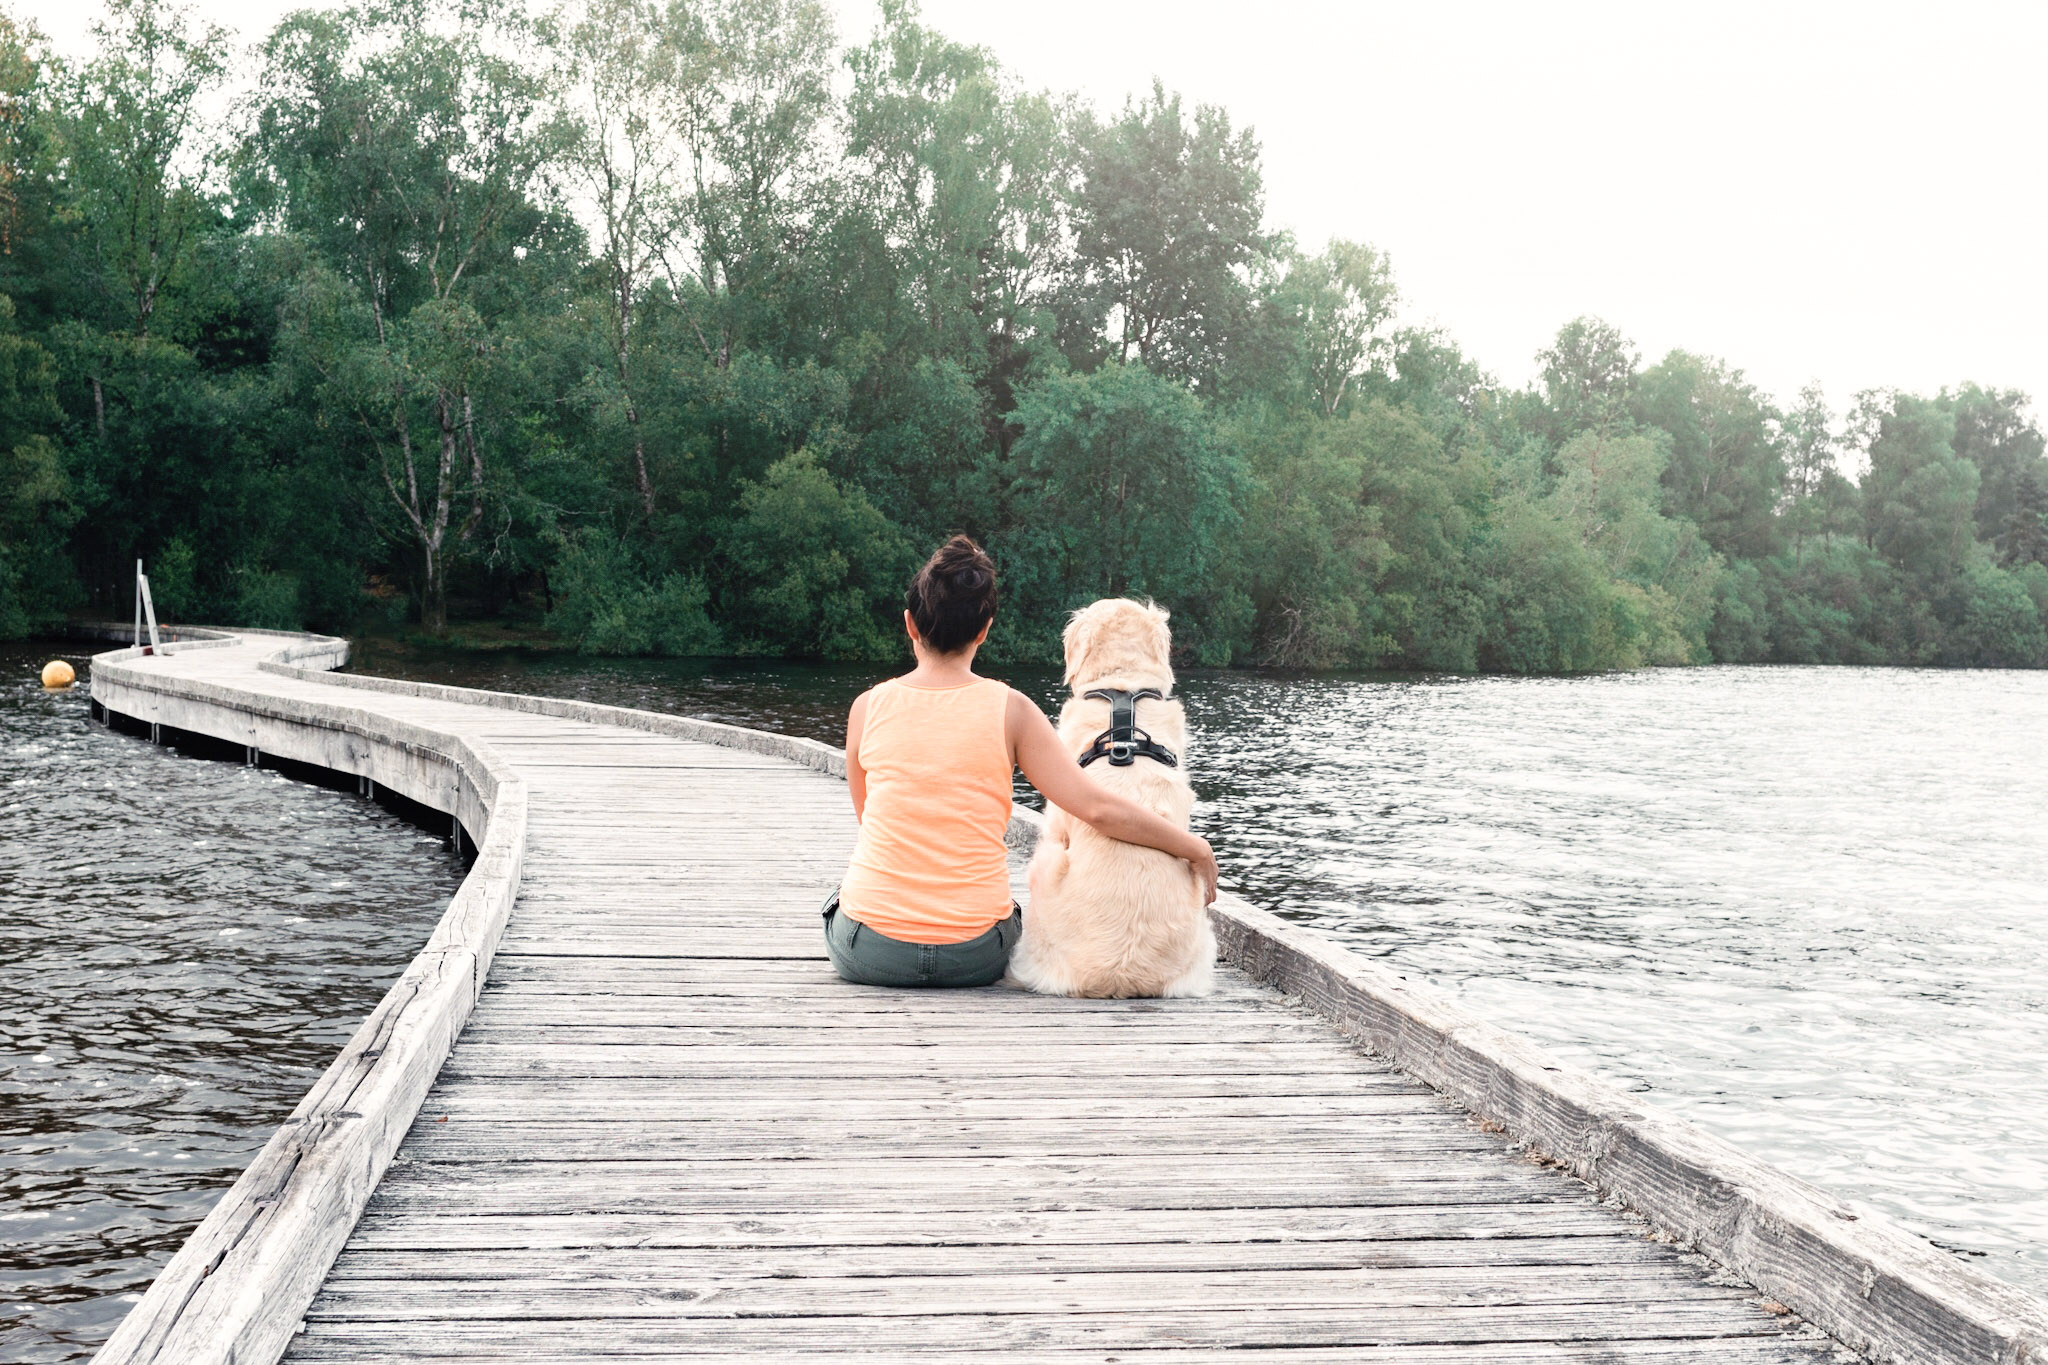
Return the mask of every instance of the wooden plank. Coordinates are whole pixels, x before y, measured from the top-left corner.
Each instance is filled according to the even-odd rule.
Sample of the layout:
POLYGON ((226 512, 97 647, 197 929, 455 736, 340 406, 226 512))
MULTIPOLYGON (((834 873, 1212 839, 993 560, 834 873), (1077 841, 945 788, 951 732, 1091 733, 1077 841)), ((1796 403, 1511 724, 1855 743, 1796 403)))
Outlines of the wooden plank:
MULTIPOLYGON (((597 991, 564 987, 488 985, 477 1007, 476 1024, 508 1025, 534 1020, 572 1027, 587 1023, 622 1024, 655 1021, 666 1027, 829 1030, 835 1033, 871 1028, 941 1027, 965 1031, 996 1027, 1005 1031, 1044 1029, 1132 1030, 1214 1027, 1223 1039, 1266 1032, 1277 1012, 1261 1005, 1234 1001, 1171 1001, 1163 1008, 1132 1010, 1122 1001, 1027 996, 1012 992, 889 992, 847 989, 789 999, 770 1012, 757 999, 766 984, 756 982, 744 997, 683 999, 684 992, 597 991)), ((1279 1014, 1280 1027, 1290 1030, 1304 1027, 1297 1017, 1279 1014)), ((815 973, 812 979, 824 986, 824 973, 815 973)))
POLYGON ((643 990, 624 982, 609 982, 610 988, 534 978, 488 986, 479 1004, 479 1022, 559 1021, 562 1025, 655 1023, 666 1027, 809 1030, 836 1035, 871 1028, 924 1028, 971 1036, 999 1029, 1004 1037, 1027 1030, 1052 1029, 1077 1037, 1105 1033, 1137 1039, 1149 1027, 1171 1032, 1210 1023, 1227 1038, 1240 1031, 1247 1036, 1316 1036, 1283 1015, 1279 1027, 1268 1030, 1272 1010, 1255 1001, 1226 1001, 1192 1009, 1177 1001, 1162 1009, 1117 1009, 1124 1002, 1025 996, 1007 991, 886 991, 850 985, 815 967, 782 968, 781 979, 762 979, 765 970, 712 964, 663 973, 643 990), (765 993, 781 997, 776 1008, 764 1011, 758 1000, 765 993))
MULTIPOLYGON (((730 1049, 742 1054, 764 1049, 786 1054, 801 1049, 844 1055, 880 1047, 928 1047, 983 1036, 986 1026, 867 1017, 844 1025, 814 1018, 776 1019, 764 1022, 646 1019, 619 1023, 615 1018, 544 1014, 531 1018, 509 1018, 494 1010, 487 1018, 476 1018, 465 1032, 465 1043, 530 1046, 553 1041, 578 1047, 645 1046, 730 1049)), ((1308 1029, 1256 1019, 1248 1024, 1169 1022, 1110 1025, 1091 1021, 1084 1034, 1066 1015, 1067 1027, 1056 1031, 1035 1028, 1029 1035, 1033 1049, 1058 1044, 1078 1048, 1250 1049, 1285 1041, 1325 1042, 1308 1029)))
MULTIPOLYGON (((1097 1014, 1127 1010, 1204 1013, 1205 1001, 1130 1002, 1034 997, 1002 988, 936 991, 885 990, 849 984, 812 964, 769 964, 745 968, 716 963, 679 967, 665 962, 558 955, 528 956, 506 947, 496 962, 484 999, 507 998, 651 1001, 665 997, 720 997, 757 1015, 774 1016, 784 1002, 793 1008, 828 1007, 835 1011, 874 1010, 958 1016, 993 1010, 1013 1012, 1022 1007, 1040 1015, 1097 1014), (763 1008, 763 994, 775 998, 776 1008, 763 1008)), ((1265 995, 1225 989, 1205 1002, 1216 1007, 1270 1006, 1265 995)))
POLYGON ((386 1177, 393 1190, 456 1180, 475 1192, 531 1188, 556 1179, 565 1191, 599 1193, 607 1181, 620 1192, 678 1187, 682 1195, 815 1188, 821 1201, 842 1195, 882 1198, 913 1182, 932 1198, 968 1198, 967 1208, 991 1185, 991 1171, 1001 1170, 1000 1196, 1039 1198, 1063 1189, 1187 1189, 1184 1198, 1204 1197, 1202 1205, 1167 1201, 1163 1207, 1204 1207, 1227 1191, 1285 1180, 1301 1181, 1300 1190, 1398 1187, 1491 1190, 1515 1199, 1531 1194, 1559 1200, 1583 1193, 1584 1186, 1537 1162, 1490 1149, 1445 1151, 1432 1160, 1366 1149, 1338 1162, 1323 1153, 1177 1153, 1123 1152, 1077 1156, 1037 1155, 1005 1159, 999 1165, 978 1157, 929 1157, 919 1153, 827 1155, 793 1160, 732 1161, 684 1152, 660 1158, 559 1159, 536 1156, 502 1159, 427 1160, 404 1153, 386 1177))
POLYGON ((1143 1304, 1149 1310, 1274 1311, 1321 1309, 1332 1313, 1429 1308, 1450 1311, 1536 1305, 1600 1305, 1622 1318, 1641 1308, 1714 1303, 1727 1311, 1742 1303, 1748 1290, 1713 1286, 1668 1263, 1560 1266, 1386 1267, 1060 1274, 1018 1273, 985 1263, 978 1274, 776 1278, 684 1271, 668 1273, 651 1264, 577 1266, 564 1261, 551 1273, 447 1276, 428 1261, 403 1278, 331 1277, 306 1313, 307 1322, 462 1322, 526 1316, 545 1319, 602 1317, 614 1321, 785 1317, 823 1311, 837 1315, 922 1320, 966 1314, 1061 1318, 1143 1304))
MULTIPOLYGON (((1490 1342, 1474 1346, 1392 1345, 1293 1348, 1268 1353, 1280 1365, 1358 1365, 1633 1365, 1814 1365, 1829 1358, 1826 1343, 1759 1337, 1708 1340, 1599 1341, 1582 1343, 1490 1342)), ((1119 1365, 1134 1358, 1097 1347, 992 1349, 965 1346, 947 1349, 946 1358, 984 1365, 1119 1365)), ((435 1343, 407 1352, 405 1358, 421 1365, 447 1365, 452 1362, 523 1362, 561 1358, 545 1345, 492 1341, 435 1343)), ((606 1340, 605 1357, 693 1365, 756 1365, 768 1356, 758 1352, 706 1352, 676 1346, 606 1340)), ((297 1347, 293 1359, 385 1363, 392 1359, 385 1342, 350 1342, 323 1330, 297 1347)), ((1164 1343, 1148 1346, 1141 1358, 1145 1365, 1245 1365, 1244 1351, 1185 1347, 1164 1343)), ((841 1350, 805 1351, 802 1365, 874 1365, 874 1354, 841 1350)), ((906 1345, 896 1358, 927 1359, 932 1356, 906 1345)))
MULTIPOLYGON (((1781 1321, 1760 1311, 1734 1312, 1724 1299, 1626 1306, 1553 1304, 1471 1307, 1276 1308, 1262 1311, 1128 1308, 1064 1314, 965 1314, 894 1317, 820 1314, 772 1319, 704 1317, 689 1322, 689 1347, 699 1351, 761 1352, 761 1358, 787 1359, 787 1353, 840 1349, 853 1340, 877 1355, 1016 1349, 1139 1349, 1170 1345, 1275 1350, 1305 1347, 1691 1339, 1710 1343, 1745 1335, 1779 1337, 1781 1321)), ((386 1348, 431 1342, 440 1348, 574 1358, 599 1341, 609 1353, 677 1349, 677 1328, 671 1321, 521 1317, 517 1322, 465 1319, 456 1333, 438 1323, 308 1321, 304 1342, 386 1348)))
MULTIPOLYGON (((395 1213, 461 1213, 483 1208, 504 1213, 750 1214, 775 1217, 810 1211, 889 1212, 902 1202, 902 1187, 884 1188, 865 1182, 820 1188, 805 1182, 803 1171, 680 1188, 652 1162, 606 1168, 602 1175, 581 1169, 583 1163, 533 1163, 511 1173, 449 1165, 394 1167, 380 1185, 365 1216, 395 1213)), ((988 1162, 977 1186, 953 1182, 919 1195, 935 1211, 974 1213, 1094 1210, 1204 1209, 1238 1211, 1308 1203, 1331 1209, 1392 1206, 1571 1202, 1579 1193, 1549 1180, 1517 1181, 1500 1177, 1399 1179, 1360 1172, 1319 1177, 1290 1172, 1284 1184, 1271 1178, 1210 1179, 1196 1183, 1169 1179, 1104 1181, 1079 1173, 1069 1179, 1031 1179, 1013 1185, 1008 1171, 988 1162)), ((762 1174, 775 1164, 795 1167, 801 1163, 726 1163, 762 1174)))
POLYGON ((1355 1270, 1566 1267, 1595 1280, 1609 1268, 1650 1266, 1674 1271, 1667 1248, 1641 1238, 1571 1236, 1439 1240, 1109 1244, 1054 1246, 811 1247, 736 1257, 730 1248, 585 1247, 577 1250, 468 1250, 456 1257, 443 1247, 384 1250, 352 1247, 336 1260, 327 1283, 347 1281, 538 1280, 599 1276, 647 1285, 740 1275, 771 1280, 980 1276, 992 1269, 1048 1275, 1108 1274, 1147 1271, 1203 1275, 1237 1271, 1355 1270))
POLYGON ((566 1081, 495 1086, 442 1086, 420 1113, 422 1123, 443 1115, 492 1121, 547 1120, 561 1115, 602 1116, 606 1121, 699 1124, 800 1122, 873 1131, 911 1122, 1000 1127, 1031 1124, 1046 1128, 1111 1120, 1140 1120, 1155 1131, 1187 1124, 1236 1119, 1256 1121, 1264 1130, 1291 1131, 1301 1122, 1371 1125, 1386 1117, 1447 1115, 1461 1132, 1476 1124, 1432 1094, 1407 1090, 1334 1095, 1200 1096, 1163 1100, 1148 1096, 1048 1095, 1020 1108, 1019 1097, 990 1088, 982 1093, 954 1092, 925 1097, 843 1100, 823 1109, 814 1098, 712 1088, 681 1095, 665 1083, 624 1092, 613 1081, 566 1081))
POLYGON ((1645 1225, 1583 1199, 1546 1204, 1517 1203, 1329 1208, 1290 1206, 1234 1211, 1225 1219, 1206 1209, 1151 1209, 1136 1218, 1129 1209, 1000 1212, 923 1209, 846 1212, 803 1210, 781 1215, 566 1213, 382 1213, 361 1225, 343 1257, 368 1249, 453 1251, 595 1248, 699 1249, 737 1260, 742 1252, 923 1247, 949 1251, 965 1247, 1124 1247, 1178 1248, 1193 1262, 1207 1247, 1257 1243, 1291 1247, 1320 1242, 1495 1241, 1529 1238, 1595 1238, 1644 1246, 1645 1225))
MULTIPOLYGON (((1167 1160, 1138 1168, 1135 1158, 1083 1156, 867 1158, 869 1163, 916 1184, 929 1206, 957 1211, 1254 1208, 1310 1202, 1327 1207, 1569 1201, 1582 1193, 1561 1187, 1542 1170, 1501 1167, 1477 1154, 1449 1153, 1439 1162, 1393 1156, 1379 1163, 1338 1162, 1310 1153, 1330 1169, 1278 1161, 1266 1154, 1172 1154, 1188 1170, 1176 1174, 1167 1160)), ((754 1159, 693 1158, 685 1149, 642 1158, 555 1158, 531 1153, 509 1158, 403 1158, 388 1171, 376 1197, 382 1206, 423 1210, 474 1208, 506 1212, 558 1211, 724 1212, 751 1207, 782 1213, 794 1208, 843 1211, 888 1210, 903 1196, 824 1154, 754 1159)))
POLYGON ((1170 1075, 1201 1077, 1240 1075, 1299 1077, 1315 1073, 1351 1074, 1356 1056, 1342 1047, 1280 1041, 1219 1050, 1133 1043, 1122 1047, 1061 1039, 1023 1052, 999 1046, 877 1044, 864 1048, 844 1049, 809 1044, 713 1049, 661 1044, 596 1046, 565 1040, 547 1048, 463 1041, 448 1061, 450 1077, 572 1075, 652 1078, 809 1076, 864 1077, 973 1075, 979 1077, 1044 1076, 1074 1079, 1126 1077, 1139 1081, 1170 1075))
MULTIPOLYGON (((1383 1073, 1333 1071, 1306 1075, 1256 1073, 1096 1078, 1081 1086, 1062 1076, 960 1076, 903 1074, 887 1078, 886 1092, 897 1098, 949 1103, 955 1100, 1000 1098, 1014 1104, 1066 1099, 1077 1094, 1124 1101, 1137 1097, 1160 1103, 1211 1098, 1318 1097, 1421 1093, 1412 1084, 1383 1073)), ((444 1087, 486 1085, 513 1093, 521 1086, 592 1086, 628 1098, 653 1094, 676 1095, 684 1078, 671 1076, 556 1074, 538 1071, 508 1075, 466 1073, 452 1057, 440 1075, 444 1087)), ((789 1075, 748 1075, 744 1088, 730 1083, 739 1078, 720 1075, 696 1078, 697 1092, 716 1099, 743 1090, 764 1098, 817 1100, 821 1085, 847 1081, 845 1073, 812 1071, 789 1075)))
POLYGON ((983 1128, 941 1124, 868 1127, 786 1120, 775 1125, 696 1121, 654 1122, 642 1117, 544 1121, 498 1115, 486 1118, 421 1115, 408 1139, 410 1152, 419 1160, 460 1161, 665 1159, 681 1155, 729 1161, 794 1160, 833 1154, 886 1156, 905 1152, 923 1161, 980 1157, 1090 1158, 1141 1149, 1156 1154, 1250 1159, 1283 1154, 1343 1161, 1367 1149, 1375 1160, 1424 1160, 1437 1153, 1477 1154, 1497 1160, 1503 1143, 1476 1130, 1446 1129, 1436 1114, 1424 1122, 1401 1126, 1379 1115, 1368 1125, 1353 1121, 1298 1132, 1251 1120, 1234 1125, 1177 1125, 1169 1132, 1148 1121, 1086 1126, 998 1124, 983 1128))
MULTIPOLYGON (((821 944, 812 949, 807 937, 803 944, 782 945, 753 943, 726 945, 709 944, 693 945, 690 951, 678 951, 676 945, 655 945, 636 952, 628 940, 617 940, 615 951, 619 957, 658 961, 680 962, 694 960, 715 960, 736 962, 779 961, 817 963, 828 973, 827 957, 821 944)), ((517 949, 525 956, 586 955, 592 945, 588 939, 536 939, 522 935, 516 942, 517 949)))
POLYGON ((698 981, 744 985, 750 998, 763 1013, 773 1013, 786 992, 825 994, 843 1000, 864 999, 907 1010, 934 1005, 948 1010, 973 1008, 980 1002, 1026 1003, 1036 1010, 1129 1010, 1135 1012, 1203 1008, 1206 1003, 1255 1004, 1274 1009, 1281 998, 1269 988, 1239 984, 1225 971, 1217 992, 1203 1001, 1092 1001, 1036 996, 1002 986, 942 991, 887 991, 854 985, 813 967, 768 967, 720 976, 710 967, 682 975, 668 965, 585 954, 582 960, 567 956, 525 961, 512 954, 495 967, 489 989, 558 994, 564 992, 625 995, 696 994, 698 981))

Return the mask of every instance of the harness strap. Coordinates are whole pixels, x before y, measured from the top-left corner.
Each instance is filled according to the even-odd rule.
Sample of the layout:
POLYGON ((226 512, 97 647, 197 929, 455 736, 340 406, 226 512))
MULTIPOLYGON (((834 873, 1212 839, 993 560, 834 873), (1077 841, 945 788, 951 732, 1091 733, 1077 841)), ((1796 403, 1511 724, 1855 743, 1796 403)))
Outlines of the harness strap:
POLYGON ((1112 766, 1131 766, 1139 755, 1171 767, 1178 767, 1177 756, 1136 726, 1136 702, 1146 699, 1164 700, 1163 694, 1153 689, 1130 691, 1104 688, 1091 690, 1083 694, 1086 698, 1100 698, 1112 704, 1111 727, 1097 736, 1087 751, 1080 756, 1079 763, 1084 768, 1096 760, 1107 757, 1112 766))

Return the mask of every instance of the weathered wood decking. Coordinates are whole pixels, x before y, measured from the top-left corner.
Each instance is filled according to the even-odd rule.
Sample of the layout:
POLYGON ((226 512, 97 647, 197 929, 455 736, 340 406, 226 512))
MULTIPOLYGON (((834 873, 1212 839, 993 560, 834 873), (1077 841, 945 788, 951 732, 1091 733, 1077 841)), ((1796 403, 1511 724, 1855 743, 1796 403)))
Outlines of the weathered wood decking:
MULTIPOLYGON (((475 1006, 380 1183, 377 1156, 350 1155, 343 1180, 376 1185, 338 1258, 274 1272, 319 1287, 287 1349, 290 1361, 968 1359, 1004 1365, 1078 1360, 1214 1361, 1256 1348, 1290 1361, 1799 1363, 1833 1358, 1836 1344, 1450 1102, 1367 1052, 1303 1004, 1234 970, 1213 1000, 1069 1003, 1002 991, 903 994, 841 984, 824 961, 816 906, 841 872, 854 830, 843 785, 814 766, 641 729, 256 671, 278 642, 243 641, 131 664, 95 693, 113 707, 140 706, 139 670, 191 679, 217 709, 239 689, 271 699, 273 729, 305 707, 343 706, 352 730, 457 737, 496 774, 494 822, 523 784, 523 850, 484 839, 484 861, 509 859, 518 894, 475 1006)), ((281 1161, 192 1271, 107 1359, 209 1359, 167 1322, 219 1291, 201 1282, 215 1265, 256 1280, 318 1239, 275 1232, 284 1250, 247 1251, 281 1203, 319 1151, 281 1161)), ((224 1323, 275 1310, 252 1283, 239 1307, 207 1306, 224 1323)), ((1241 922, 1233 940, 1247 960, 1287 956, 1281 940, 1251 945, 1241 922)), ((242 1335, 214 1359, 262 1357, 258 1332, 242 1335)), ((369 1024, 360 1067, 395 1066, 369 1024)), ((332 1107, 317 1122, 345 1127, 360 1111, 332 1107)), ((1454 1067, 1465 1043, 1446 1036, 1438 1051, 1454 1067)))
MULTIPOLYGON (((393 1166, 309 1315, 293 1360, 710 1352, 778 1360, 800 1351, 935 1353, 1587 1341, 1671 1354, 1674 1340, 1724 1337, 1729 1360, 1810 1359, 1742 1290, 1717 1287, 1561 1176, 1518 1160, 1423 1088, 1394 1076, 1268 990, 1235 980, 1227 999, 1179 1005, 1051 1002, 1002 991, 909 996, 840 984, 825 963, 815 907, 843 870, 853 828, 842 783, 770 758, 567 722, 498 717, 481 733, 530 783, 525 883, 483 999, 393 1166)), ((1516 1358, 1489 1345, 1471 1359, 1516 1358)))

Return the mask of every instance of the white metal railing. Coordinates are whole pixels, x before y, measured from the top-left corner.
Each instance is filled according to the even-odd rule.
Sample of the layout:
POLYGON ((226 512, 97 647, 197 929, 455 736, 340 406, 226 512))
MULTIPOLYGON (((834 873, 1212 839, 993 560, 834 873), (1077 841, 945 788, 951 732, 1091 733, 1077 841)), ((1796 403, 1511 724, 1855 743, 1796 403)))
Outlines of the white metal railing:
POLYGON ((146 655, 157 654, 169 655, 170 651, 161 641, 148 578, 144 571, 144 561, 139 558, 136 562, 135 622, 133 643, 146 655), (145 620, 147 624, 149 643, 144 646, 142 637, 145 620))

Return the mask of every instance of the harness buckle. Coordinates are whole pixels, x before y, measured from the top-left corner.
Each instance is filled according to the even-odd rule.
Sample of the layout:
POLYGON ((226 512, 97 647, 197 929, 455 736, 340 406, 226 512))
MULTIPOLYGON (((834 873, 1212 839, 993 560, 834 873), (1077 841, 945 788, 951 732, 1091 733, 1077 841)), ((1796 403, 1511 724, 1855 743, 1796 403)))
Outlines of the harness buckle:
POLYGON ((1108 755, 1113 766, 1129 766, 1133 764, 1139 747, 1135 741, 1112 741, 1108 744, 1108 755))

